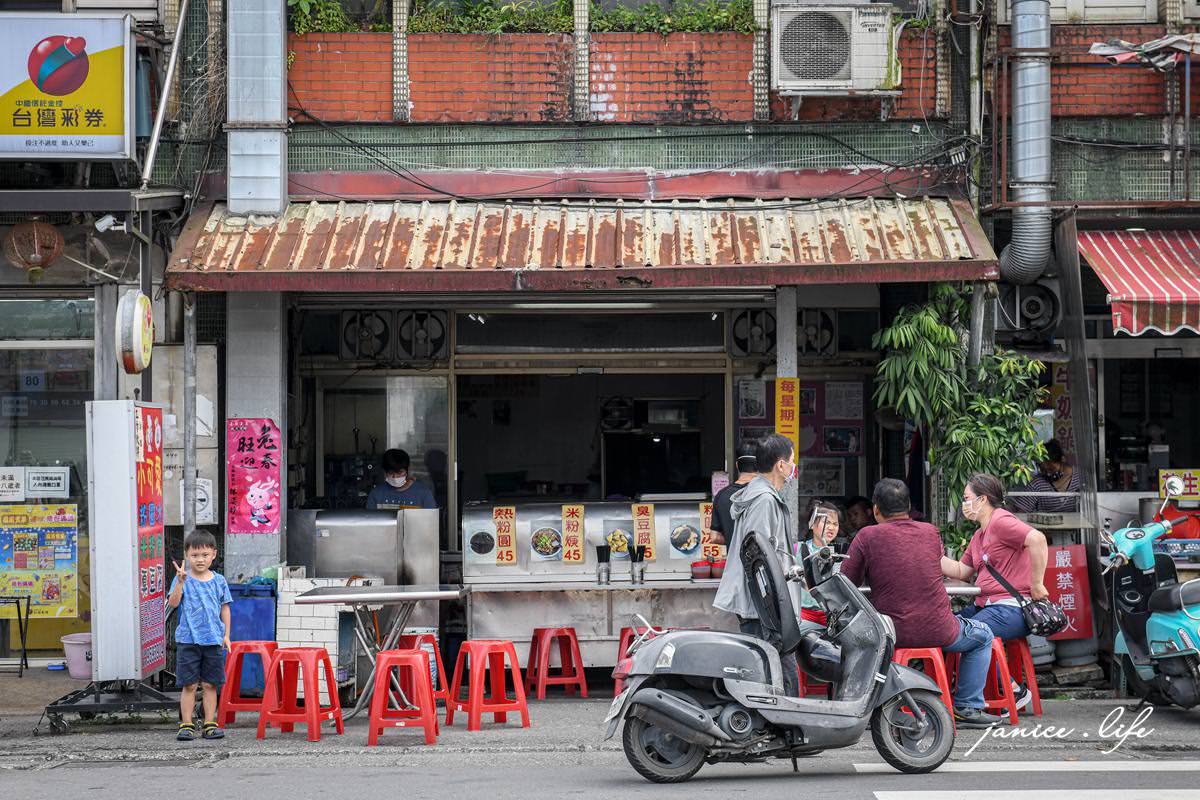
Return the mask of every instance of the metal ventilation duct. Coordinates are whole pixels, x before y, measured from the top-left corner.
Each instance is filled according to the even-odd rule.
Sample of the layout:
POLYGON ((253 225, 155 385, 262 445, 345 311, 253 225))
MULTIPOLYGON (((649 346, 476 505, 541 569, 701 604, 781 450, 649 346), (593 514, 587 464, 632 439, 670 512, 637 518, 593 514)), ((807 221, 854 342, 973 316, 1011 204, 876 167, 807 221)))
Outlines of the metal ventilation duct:
POLYGON ((238 213, 280 214, 287 204, 286 4, 286 0, 238 0, 227 4, 228 53, 228 203, 231 210, 238 213))

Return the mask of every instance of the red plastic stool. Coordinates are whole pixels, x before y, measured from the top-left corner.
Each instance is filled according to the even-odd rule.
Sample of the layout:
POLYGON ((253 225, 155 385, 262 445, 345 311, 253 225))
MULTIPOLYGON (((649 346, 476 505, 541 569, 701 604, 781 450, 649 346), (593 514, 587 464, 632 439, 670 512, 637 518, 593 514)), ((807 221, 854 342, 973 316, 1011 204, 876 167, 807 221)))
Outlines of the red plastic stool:
POLYGON ((1014 725, 1018 724, 1018 713, 1012 680, 1004 645, 1001 639, 997 637, 992 642, 991 660, 985 684, 985 711, 1007 711, 1010 724, 1014 725))
POLYGON ((481 727, 481 718, 484 713, 493 713, 495 723, 506 723, 508 711, 520 711, 523 727, 530 727, 530 722, 523 682, 514 645, 510 641, 488 640, 471 640, 463 643, 459 651, 447 703, 446 725, 452 725, 455 710, 466 711, 468 715, 468 731, 478 731, 481 727), (508 699, 505 684, 505 658, 509 663, 514 686, 514 699, 508 699), (468 696, 465 701, 461 696, 463 672, 468 661, 470 667, 468 696), (490 671, 490 695, 484 696, 484 678, 490 671))
POLYGON ((954 709, 950 685, 949 673, 941 648, 895 648, 893 662, 907 666, 912 661, 921 661, 926 675, 932 678, 941 689, 943 701, 953 716, 954 709))
POLYGON ((822 682, 807 675, 802 668, 798 667, 799 687, 799 697, 804 698, 815 692, 823 692, 826 699, 833 700, 834 690, 833 684, 822 682))
POLYGON ((221 690, 217 718, 218 725, 225 727, 235 722, 237 712, 261 712, 263 698, 243 696, 241 692, 241 678, 245 656, 249 654, 256 654, 261 658, 264 676, 270 665, 272 656, 278 647, 274 641, 235 641, 232 645, 225 662, 225 682, 221 690))
POLYGON ((1033 715, 1041 716, 1043 712, 1032 656, 1026 638, 1023 637, 1005 642, 1005 647, 1008 666, 1013 680, 1020 684, 1024 684, 1031 693, 1031 706, 1033 715))
POLYGON ((430 671, 430 663, 427 650, 386 650, 377 654, 374 688, 370 709, 368 746, 375 746, 382 731, 390 727, 423 727, 426 745, 435 745, 439 731, 436 702, 430 671), (405 695, 413 706, 407 709, 391 709, 389 701, 391 690, 391 675, 393 668, 401 672, 401 682, 407 684, 405 695))
MULTIPOLYGON (((435 700, 447 701, 449 695, 447 675, 444 666, 436 635, 426 633, 415 635, 404 635, 399 638, 397 650, 413 650, 422 649, 422 645, 427 644, 432 645, 433 653, 433 660, 436 665, 439 687, 433 686, 435 700)), ((409 693, 407 675, 401 679, 401 686, 407 695, 409 693)))
POLYGON ((587 687, 583 669, 583 663, 574 629, 569 627, 559 628, 534 628, 529 655, 525 670, 525 690, 530 693, 536 688, 536 696, 539 701, 545 699, 547 685, 564 685, 568 696, 573 695, 576 687, 580 690, 581 698, 587 698, 587 687), (550 675, 550 650, 554 640, 558 641, 561 664, 561 672, 557 675, 550 675))
POLYGON ((297 722, 307 724, 308 741, 320 741, 320 725, 323 720, 334 720, 338 735, 345 731, 335 675, 329 656, 325 648, 296 647, 276 649, 266 673, 266 685, 256 738, 263 739, 268 725, 277 725, 283 733, 290 733, 297 722), (320 706, 320 671, 323 664, 330 706, 320 706), (298 681, 302 677, 305 694, 305 705, 301 707, 298 701, 298 681))

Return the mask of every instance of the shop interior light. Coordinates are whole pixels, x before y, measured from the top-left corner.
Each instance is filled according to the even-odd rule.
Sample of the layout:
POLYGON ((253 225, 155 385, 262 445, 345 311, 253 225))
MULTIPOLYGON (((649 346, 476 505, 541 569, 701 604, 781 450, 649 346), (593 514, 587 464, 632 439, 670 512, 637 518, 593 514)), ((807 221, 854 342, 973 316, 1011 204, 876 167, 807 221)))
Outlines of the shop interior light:
POLYGON ((711 320, 715 322, 716 321, 718 320, 719 316, 719 312, 713 312, 711 316, 711 320))
POLYGON ((468 319, 482 325, 486 324, 486 319, 485 315, 472 313, 467 315, 468 319))
POLYGON ((662 438, 659 436, 655 436, 653 437, 652 438, 652 442, 657 444, 662 442, 662 438))

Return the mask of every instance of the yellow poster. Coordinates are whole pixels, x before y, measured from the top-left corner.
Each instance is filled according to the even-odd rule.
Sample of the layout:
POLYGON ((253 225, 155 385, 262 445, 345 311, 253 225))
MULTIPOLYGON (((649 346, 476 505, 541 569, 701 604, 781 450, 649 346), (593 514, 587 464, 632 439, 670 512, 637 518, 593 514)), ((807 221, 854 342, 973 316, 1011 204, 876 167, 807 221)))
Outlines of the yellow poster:
POLYGON ((702 556, 706 559, 720 561, 725 559, 726 547, 714 541, 714 532, 711 528, 714 506, 712 502, 702 502, 699 507, 701 517, 702 539, 702 556))
POLYGON ((775 433, 786 437, 792 442, 795 454, 800 452, 799 441, 799 423, 800 419, 798 399, 799 391, 799 381, 795 378, 777 378, 775 382, 775 433))
POLYGON ((515 529, 516 529, 515 506, 493 507, 493 519, 496 531, 496 565, 501 566, 515 566, 517 562, 515 529))
POLYGON ((655 545, 656 533, 653 504, 634 504, 632 507, 634 535, 634 547, 640 546, 645 548, 644 561, 649 562, 655 561, 655 545))
POLYGON ((581 505, 563 505, 562 510, 562 524, 563 552, 562 559, 564 563, 580 564, 584 562, 585 521, 585 507, 581 505))
MULTIPOLYGON (((77 507, 71 503, 57 506, 37 505, 0 505, 0 595, 30 598, 30 618, 74 618, 79 614, 78 587, 78 524, 77 507)), ((16 619, 16 607, 0 606, 0 618, 16 619)))
POLYGON ((33 154, 51 158, 128 157, 131 142, 130 89, 132 78, 132 49, 129 21, 122 17, 85 17, 72 14, 7 15, 0 29, 0 154, 10 157, 33 154))

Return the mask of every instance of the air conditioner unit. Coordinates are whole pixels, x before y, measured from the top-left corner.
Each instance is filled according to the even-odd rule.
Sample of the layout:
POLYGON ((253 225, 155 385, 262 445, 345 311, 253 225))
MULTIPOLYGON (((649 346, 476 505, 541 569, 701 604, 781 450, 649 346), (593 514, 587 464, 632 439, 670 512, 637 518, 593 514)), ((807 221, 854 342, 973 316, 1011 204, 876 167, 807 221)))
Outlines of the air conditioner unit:
POLYGON ((772 56, 771 87, 782 94, 799 95, 833 95, 865 93, 893 89, 888 79, 892 68, 893 6, 886 4, 833 5, 790 2, 772 6, 771 39, 772 56))

